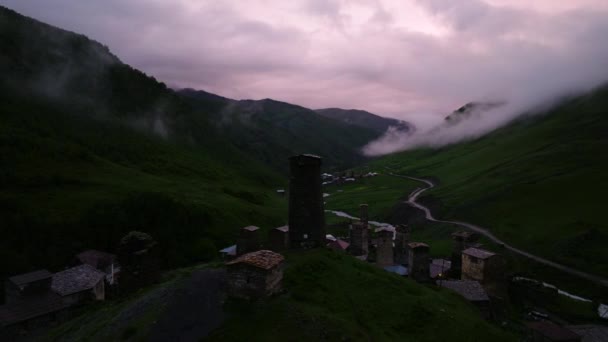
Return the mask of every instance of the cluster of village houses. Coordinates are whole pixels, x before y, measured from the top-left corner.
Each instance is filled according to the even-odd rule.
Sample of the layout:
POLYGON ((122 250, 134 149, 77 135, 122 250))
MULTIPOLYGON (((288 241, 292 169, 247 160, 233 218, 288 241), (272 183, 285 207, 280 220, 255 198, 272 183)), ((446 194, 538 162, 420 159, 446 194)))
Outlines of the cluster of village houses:
MULTIPOLYGON (((409 227, 405 225, 373 227, 368 222, 368 206, 361 203, 359 220, 351 220, 348 238, 338 238, 325 233, 322 186, 331 175, 319 175, 321 159, 311 155, 301 155, 290 158, 289 225, 271 229, 265 240, 261 235, 262 230, 254 225, 241 228, 236 244, 219 251, 226 260, 228 279, 228 292, 231 296, 249 299, 264 298, 280 292, 283 274, 284 258, 281 253, 287 250, 317 247, 324 247, 350 254, 354 257, 371 263, 386 270, 422 283, 432 283, 455 292, 479 308, 482 316, 489 318, 493 317, 492 301, 504 299, 508 282, 505 275, 505 260, 501 255, 482 248, 477 234, 469 231, 457 231, 452 234, 452 255, 448 258, 434 259, 430 257, 428 244, 411 240, 409 227)), ((601 341, 608 340, 608 329, 595 325, 561 326, 546 320, 529 323, 529 336, 532 341, 601 341)))
POLYGON ((106 289, 115 286, 117 277, 120 271, 115 255, 95 250, 86 250, 74 257, 74 266, 56 273, 52 273, 44 269, 10 277, 5 282, 5 304, 0 307, 0 327, 3 336, 15 336, 26 330, 31 330, 50 322, 63 320, 69 314, 71 309, 89 301, 104 300, 106 296, 106 289))
MULTIPOLYGON (((459 231, 452 234, 453 248, 451 257, 446 259, 431 259, 429 253, 429 246, 423 242, 411 241, 409 227, 405 225, 373 227, 368 222, 368 205, 360 204, 360 219, 351 221, 348 238, 338 238, 325 233, 325 225, 322 187, 324 179, 329 179, 329 174, 320 174, 321 158, 313 155, 298 155, 290 158, 289 210, 289 221, 287 225, 269 230, 265 244, 259 227, 249 226, 240 229, 236 244, 219 251, 226 261, 227 275, 227 291, 229 295, 247 299, 260 299, 281 292, 285 257, 281 253, 291 249, 330 248, 371 263, 386 270, 422 283, 434 283, 457 293, 478 307, 483 315, 488 318, 492 317, 491 301, 504 295, 506 280, 504 275, 505 263, 501 255, 481 248, 476 234, 466 231, 459 231)), ((53 274, 45 270, 41 270, 11 277, 6 281, 6 304, 0 307, 0 329, 28 329, 42 322, 59 319, 68 309, 87 301, 105 299, 105 288, 114 285, 119 268, 114 255, 98 251, 90 250, 76 255, 77 266, 53 274)), ((608 331, 584 326, 577 329, 562 327, 546 321, 530 324, 532 341, 581 341, 581 336, 600 333, 608 338, 608 331)), ((364 177, 374 177, 376 173, 368 173, 364 177)), ((591 338, 582 341, 596 341, 591 338)))

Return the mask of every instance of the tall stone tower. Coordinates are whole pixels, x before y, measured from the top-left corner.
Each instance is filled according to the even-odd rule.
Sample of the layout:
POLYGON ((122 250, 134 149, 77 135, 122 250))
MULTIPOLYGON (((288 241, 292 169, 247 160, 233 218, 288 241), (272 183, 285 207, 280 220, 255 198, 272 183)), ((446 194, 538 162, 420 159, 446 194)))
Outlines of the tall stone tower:
POLYGON ((352 223, 350 229, 350 244, 349 249, 350 253, 356 256, 368 255, 369 251, 369 233, 368 226, 362 222, 357 221, 352 223))
POLYGON ((408 260, 409 277, 413 279, 418 282, 424 282, 429 281, 430 277, 430 271, 429 248, 427 244, 419 242, 412 242, 408 244, 409 252, 409 262, 408 260))
POLYGON ((476 241, 477 236, 473 232, 465 231, 458 231, 451 234, 452 239, 453 243, 451 261, 451 268, 450 273, 452 277, 459 278, 461 277, 462 264, 461 259, 462 252, 468 248, 472 242, 476 241))
POLYGON ((376 230, 377 235, 376 260, 376 264, 381 267, 391 266, 394 265, 393 239, 393 231, 382 227, 376 230))
POLYGON ((322 161, 320 157, 306 154, 289 157, 290 168, 289 189, 289 239, 291 248, 309 248, 324 245, 325 237, 325 226, 321 174, 320 170, 322 161))
POLYGON ((369 217, 368 212, 368 205, 366 204, 360 204, 360 221, 366 225, 368 224, 369 217))
POLYGON ((408 264, 409 252, 408 245, 410 241, 410 228, 406 225, 401 224, 396 226, 395 239, 394 243, 395 243, 394 251, 395 255, 395 263, 402 265, 408 264))

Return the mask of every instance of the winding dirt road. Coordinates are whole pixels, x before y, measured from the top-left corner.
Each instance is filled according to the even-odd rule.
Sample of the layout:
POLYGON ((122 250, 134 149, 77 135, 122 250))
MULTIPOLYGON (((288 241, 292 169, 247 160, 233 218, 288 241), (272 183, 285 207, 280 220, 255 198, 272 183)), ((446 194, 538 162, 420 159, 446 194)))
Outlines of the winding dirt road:
POLYGON ((523 256, 535 261, 546 265, 575 276, 586 279, 606 287, 608 287, 608 279, 581 271, 570 267, 559 264, 514 247, 506 243, 495 236, 491 232, 485 228, 468 223, 459 221, 454 221, 440 220, 434 217, 430 210, 423 205, 417 202, 417 198, 425 191, 435 187, 434 183, 428 180, 414 177, 389 173, 389 175, 397 177, 411 179, 420 182, 425 183, 428 187, 415 189, 409 196, 407 203, 412 206, 424 211, 427 220, 435 222, 444 223, 460 226, 471 230, 483 235, 492 241, 515 253, 523 256))

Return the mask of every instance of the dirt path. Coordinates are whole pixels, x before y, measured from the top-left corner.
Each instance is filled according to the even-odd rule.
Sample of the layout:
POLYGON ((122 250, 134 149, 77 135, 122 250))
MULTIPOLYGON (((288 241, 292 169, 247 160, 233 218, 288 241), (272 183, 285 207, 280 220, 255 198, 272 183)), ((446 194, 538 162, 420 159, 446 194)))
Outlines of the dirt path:
POLYGON ((214 329, 220 326, 225 317, 223 310, 225 274, 225 269, 203 269, 194 272, 189 280, 180 289, 175 291, 174 296, 161 316, 151 329, 149 335, 149 341, 197 341, 206 336, 214 329))
POLYGON ((409 196, 407 202, 408 204, 425 212, 426 219, 430 221, 450 224, 460 226, 471 230, 483 235, 492 241, 515 253, 572 275, 589 280, 604 286, 608 287, 608 279, 581 271, 570 267, 559 264, 514 247, 506 243, 495 236, 487 229, 482 227, 465 222, 441 220, 435 218, 427 207, 417 202, 417 198, 425 191, 435 187, 434 183, 428 180, 414 177, 389 173, 391 176, 410 179, 420 182, 425 183, 428 187, 415 189, 409 196))

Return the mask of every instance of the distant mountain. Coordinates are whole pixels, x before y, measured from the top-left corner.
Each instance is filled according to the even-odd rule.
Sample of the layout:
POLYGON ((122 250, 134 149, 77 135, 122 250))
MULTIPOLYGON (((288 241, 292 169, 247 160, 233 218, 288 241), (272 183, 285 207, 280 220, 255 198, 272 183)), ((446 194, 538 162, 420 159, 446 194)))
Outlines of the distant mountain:
POLYGON ((400 131, 413 131, 414 127, 409 123, 404 121, 391 118, 386 118, 366 111, 353 109, 327 108, 325 109, 317 109, 316 112, 323 116, 349 124, 370 129, 380 133, 385 133, 390 126, 400 131))
POLYGON ((283 161, 290 155, 302 153, 313 153, 324 157, 324 168, 329 171, 347 168, 362 162, 366 159, 360 152, 361 147, 380 136, 383 131, 345 122, 327 117, 307 108, 270 99, 258 100, 232 100, 203 91, 187 89, 177 92, 194 107, 208 114, 218 129, 239 148, 277 170, 285 173, 288 165, 283 161))

